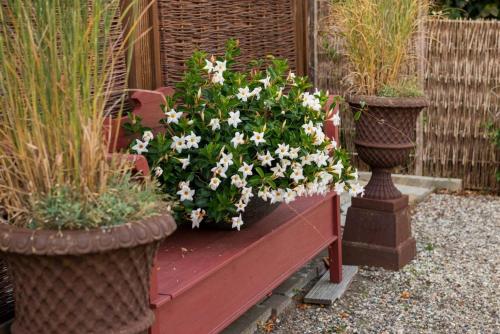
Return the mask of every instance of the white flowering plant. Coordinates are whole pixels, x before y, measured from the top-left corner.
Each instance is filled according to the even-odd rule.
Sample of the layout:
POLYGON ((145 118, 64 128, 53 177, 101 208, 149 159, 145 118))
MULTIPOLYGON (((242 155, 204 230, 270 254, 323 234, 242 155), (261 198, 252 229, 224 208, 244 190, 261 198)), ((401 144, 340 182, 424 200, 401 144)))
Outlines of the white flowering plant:
POLYGON ((183 80, 176 87, 176 92, 172 98, 167 97, 163 106, 165 131, 157 134, 142 126, 139 118, 135 118, 125 128, 143 137, 131 142, 131 152, 145 156, 166 193, 178 197, 178 205, 174 209, 177 221, 190 223, 193 227, 199 227, 200 223, 228 223, 238 230, 243 224, 244 212, 252 198, 258 197, 272 204, 282 202, 289 203, 301 196, 315 195, 335 191, 340 194, 345 191, 358 195, 363 193, 363 189, 357 182, 357 171, 350 165, 347 153, 340 149, 334 140, 326 136, 323 127, 326 122, 333 122, 337 127, 341 121, 333 111, 335 103, 325 111, 328 95, 323 91, 309 92, 311 86, 305 77, 296 76, 288 68, 287 61, 270 57, 265 60, 251 62, 250 70, 243 72, 231 70, 240 51, 236 40, 229 40, 223 57, 207 57, 206 52, 196 51, 189 60, 183 80))

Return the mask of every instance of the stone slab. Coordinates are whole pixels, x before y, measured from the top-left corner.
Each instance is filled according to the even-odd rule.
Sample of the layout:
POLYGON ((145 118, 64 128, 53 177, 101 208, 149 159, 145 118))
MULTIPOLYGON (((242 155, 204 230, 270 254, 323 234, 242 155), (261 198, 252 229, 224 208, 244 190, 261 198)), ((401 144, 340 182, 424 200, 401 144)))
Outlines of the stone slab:
POLYGON ((330 282, 330 276, 328 270, 307 294, 304 298, 304 302, 313 304, 330 305, 336 300, 342 297, 343 295, 349 287, 358 271, 358 266, 343 266, 343 279, 341 283, 337 284, 330 282))
MULTIPOLYGON (((393 181, 399 189, 398 185, 401 186, 409 186, 423 188, 446 189, 450 191, 462 191, 462 180, 454 178, 444 178, 424 176, 411 175, 401 174, 392 174, 393 181)), ((359 172, 359 176, 361 181, 367 182, 371 176, 371 172, 359 172)))
POLYGON ((254 334, 258 330, 258 326, 266 322, 272 315, 272 309, 267 305, 263 304, 259 304, 254 306, 225 329, 220 333, 225 334, 254 334))

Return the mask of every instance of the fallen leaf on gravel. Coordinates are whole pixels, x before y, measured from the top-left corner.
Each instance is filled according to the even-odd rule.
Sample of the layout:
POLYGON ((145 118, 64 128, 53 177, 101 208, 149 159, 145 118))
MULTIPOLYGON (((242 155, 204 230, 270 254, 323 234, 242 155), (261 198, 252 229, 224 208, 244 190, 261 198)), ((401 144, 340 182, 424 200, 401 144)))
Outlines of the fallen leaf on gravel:
POLYGON ((405 299, 409 299, 411 296, 410 292, 408 291, 403 291, 401 294, 401 298, 405 299))

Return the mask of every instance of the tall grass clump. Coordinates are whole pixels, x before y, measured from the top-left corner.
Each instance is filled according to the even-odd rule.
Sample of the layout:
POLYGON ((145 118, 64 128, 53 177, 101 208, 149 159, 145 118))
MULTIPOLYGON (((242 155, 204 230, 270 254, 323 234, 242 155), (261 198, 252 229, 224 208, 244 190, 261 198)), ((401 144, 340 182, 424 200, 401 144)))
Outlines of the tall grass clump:
POLYGON ((427 12, 428 0, 332 0, 332 16, 336 31, 344 40, 346 57, 350 66, 350 80, 352 93, 366 95, 379 95, 382 90, 393 89, 398 92, 398 87, 407 85, 407 78, 403 77, 404 66, 413 56, 411 42, 417 31, 422 14, 427 12))
POLYGON ((139 218, 156 211, 158 200, 154 186, 146 182, 138 185, 130 176, 130 167, 109 156, 107 143, 113 140, 104 140, 103 127, 104 118, 112 110, 121 110, 121 101, 112 101, 113 78, 116 74, 115 64, 125 51, 122 46, 128 37, 122 34, 122 44, 108 38, 120 13, 120 0, 2 0, 0 10, 0 214, 11 223, 26 227, 37 228, 79 229, 112 225, 139 218))

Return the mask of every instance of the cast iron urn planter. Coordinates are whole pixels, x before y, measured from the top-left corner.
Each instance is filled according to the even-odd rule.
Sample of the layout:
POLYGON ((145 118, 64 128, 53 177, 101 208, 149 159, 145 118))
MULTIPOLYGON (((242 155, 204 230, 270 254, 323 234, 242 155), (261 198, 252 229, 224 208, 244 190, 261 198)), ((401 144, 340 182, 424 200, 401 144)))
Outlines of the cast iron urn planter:
POLYGON ((426 97, 404 98, 391 98, 368 96, 349 96, 347 100, 354 114, 361 110, 361 116, 356 123, 356 135, 354 143, 360 158, 371 167, 372 175, 365 189, 365 194, 363 198, 352 198, 352 205, 348 211, 345 230, 343 235, 344 255, 344 263, 349 264, 379 266, 395 270, 399 269, 413 259, 416 253, 416 243, 411 234, 410 219, 408 209, 408 196, 404 196, 394 185, 391 176, 391 169, 404 163, 415 146, 416 121, 419 114, 428 104, 426 97))
POLYGON ((154 257, 161 241, 176 230, 176 225, 170 215, 165 214, 148 218, 141 221, 103 229, 66 231, 48 230, 31 230, 0 223, 0 255, 6 262, 13 281, 15 304, 15 318, 11 328, 12 334, 52 334, 56 333, 73 334, 130 334, 147 333, 148 328, 153 324, 154 316, 149 303, 149 289, 154 257))

